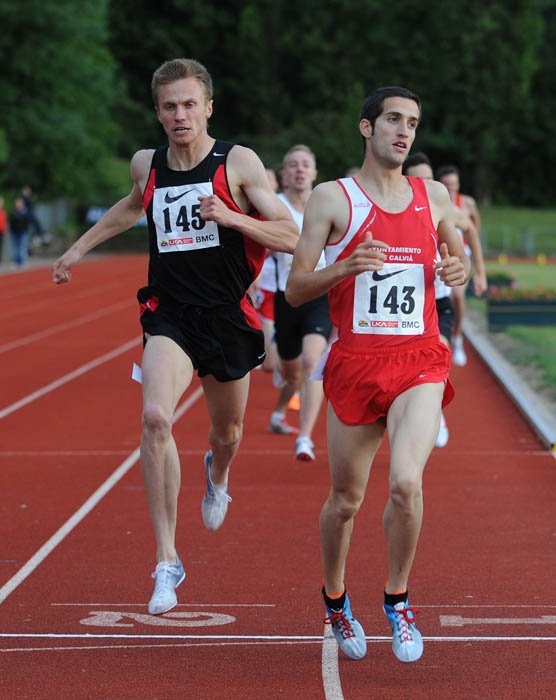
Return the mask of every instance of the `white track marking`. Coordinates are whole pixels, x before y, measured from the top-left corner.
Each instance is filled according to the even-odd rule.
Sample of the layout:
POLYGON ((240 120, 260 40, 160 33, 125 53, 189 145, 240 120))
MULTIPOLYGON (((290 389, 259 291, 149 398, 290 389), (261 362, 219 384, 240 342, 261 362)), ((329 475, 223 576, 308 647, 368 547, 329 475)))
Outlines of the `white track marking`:
MULTIPOLYGON (((0 633, 0 638, 7 638, 66 639, 126 639, 130 640, 139 639, 170 639, 223 641, 238 640, 246 642, 258 641, 281 642, 287 641, 292 642, 313 642, 322 643, 324 637, 317 635, 217 635, 144 634, 80 634, 58 633, 0 633)), ((422 637, 425 642, 487 642, 545 641, 556 642, 556 636, 516 636, 508 637, 486 636, 440 636, 436 637, 422 637)), ((388 636, 366 636, 367 642, 374 643, 392 643, 392 635, 388 636)))
MULTIPOLYGON (((62 456, 72 456, 107 455, 126 454, 126 452, 121 450, 73 450, 69 451, 57 450, 49 451, 0 451, 0 457, 27 456, 35 457, 62 456)), ((544 457, 548 456, 546 451, 523 452, 513 452, 500 450, 495 452, 488 450, 483 452, 475 452, 457 453, 457 455, 475 456, 520 457, 544 457)), ((255 450, 242 448, 241 455, 251 455, 255 456, 268 455, 291 455, 291 449, 282 448, 274 449, 261 449, 255 450)), ((183 449, 179 449, 178 452, 180 456, 204 455, 204 450, 183 449)), ((316 449, 319 454, 326 455, 326 448, 316 449)), ((452 453, 455 457, 456 453, 452 453)))
POLYGON ((0 346, 0 354, 42 339, 100 318, 104 316, 124 309, 130 307, 130 301, 127 300, 84 316, 82 316, 69 322, 56 325, 30 335, 23 337, 0 346))
MULTIPOLYGON (((276 604, 255 604, 247 603, 243 604, 231 603, 225 603, 219 604, 218 603, 202 603, 178 603, 175 607, 247 607, 251 608, 256 607, 276 607, 276 604)), ((72 606, 87 607, 100 606, 104 607, 115 606, 124 608, 127 607, 144 607, 146 603, 141 603, 51 603, 50 606, 72 606)))
POLYGON ((543 624, 556 625, 556 616, 542 616, 539 618, 465 618, 461 616, 448 616, 440 615, 440 622, 441 626, 450 626, 461 627, 465 625, 478 625, 485 624, 489 625, 512 624, 521 624, 525 625, 538 624, 543 624))
POLYGON ((99 627, 133 627, 135 622, 144 625, 179 627, 201 627, 227 625, 236 622, 236 617, 222 613, 201 611, 195 612, 168 612, 161 616, 131 612, 94 610, 89 612, 89 617, 80 620, 80 625, 99 627), (127 619, 134 622, 123 622, 127 619))
POLYGON ((194 642, 192 643, 184 642, 177 644, 165 644, 161 643, 149 644, 118 644, 64 647, 46 647, 16 648, 0 649, 0 653, 26 652, 51 651, 73 651, 96 650, 131 649, 154 649, 163 648, 186 647, 225 646, 255 646, 317 644, 320 640, 309 640, 305 641, 282 641, 244 642, 238 641, 220 642, 216 641, 212 642, 194 642))
POLYGON ((1 410, 0 411, 0 419, 2 419, 26 405, 47 394, 72 380, 126 352, 141 342, 141 338, 139 337, 131 340, 117 348, 76 369, 34 392, 1 410))
POLYGON ((128 450, 47 450, 43 451, 0 451, 0 458, 5 457, 48 457, 55 456, 59 457, 92 456, 109 456, 124 455, 128 454, 128 450))
MULTIPOLYGON (((11 308, 5 311, 0 311, 0 321, 24 314, 31 314, 44 308, 48 309, 54 302, 63 303, 64 297, 55 298, 51 297, 40 301, 34 300, 32 304, 27 304, 26 307, 17 309, 11 308)), ((72 294, 71 300, 74 301, 88 298, 98 296, 98 290, 95 288, 90 288, 81 292, 72 294)), ((103 286, 103 292, 116 289, 123 291, 121 282, 117 281, 103 286)), ((127 297, 129 299, 134 297, 127 297)))
POLYGON ((321 663, 322 669, 323 686, 325 695, 325 700, 344 700, 341 685, 338 662, 338 645, 335 638, 330 630, 330 626, 325 625, 324 629, 322 645, 322 659, 321 663))
MULTIPOLYGON (((113 473, 91 496, 76 513, 72 516, 62 526, 31 558, 19 571, 0 588, 0 604, 25 580, 77 525, 98 503, 129 470, 139 458, 139 446, 129 456, 113 473)), ((202 394, 202 387, 198 387, 177 409, 173 419, 174 423, 193 405, 202 394)))

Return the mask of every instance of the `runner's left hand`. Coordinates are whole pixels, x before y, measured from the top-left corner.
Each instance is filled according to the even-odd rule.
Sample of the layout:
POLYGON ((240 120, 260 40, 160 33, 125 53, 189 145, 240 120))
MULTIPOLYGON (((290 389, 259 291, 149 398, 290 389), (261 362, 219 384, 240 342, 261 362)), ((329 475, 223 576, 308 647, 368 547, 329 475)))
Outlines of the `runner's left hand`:
POLYGON ((441 260, 434 266, 443 282, 448 286, 459 286, 464 284, 466 280, 465 269, 462 261, 456 256, 450 256, 447 244, 441 243, 440 248, 441 260))

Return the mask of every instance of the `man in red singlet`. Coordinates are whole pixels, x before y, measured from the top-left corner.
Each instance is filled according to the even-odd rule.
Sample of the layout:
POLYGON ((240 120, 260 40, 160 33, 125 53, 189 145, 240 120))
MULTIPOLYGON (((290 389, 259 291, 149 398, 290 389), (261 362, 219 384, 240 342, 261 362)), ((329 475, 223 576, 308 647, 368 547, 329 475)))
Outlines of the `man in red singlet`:
POLYGON ((420 117, 420 102, 416 95, 403 87, 377 88, 364 102, 359 125, 365 148, 364 163, 357 177, 317 185, 307 204, 302 235, 296 249, 286 292, 287 300, 294 306, 323 294, 329 293, 331 319, 338 329, 338 339, 332 346, 324 370, 324 389, 329 402, 327 432, 332 491, 321 512, 320 525, 324 581, 323 593, 329 622, 341 649, 352 658, 361 659, 366 653, 365 632, 353 615, 344 582, 346 560, 355 516, 363 500, 372 462, 387 427, 390 445, 390 492, 383 518, 389 557, 389 575, 385 587, 383 608, 393 631, 393 651, 402 662, 416 661, 422 654, 422 639, 409 606, 407 588, 422 521, 422 473, 438 433, 441 407, 454 393, 448 381, 450 350, 439 341, 433 280, 437 274, 450 286, 464 284, 469 272, 469 263, 454 225, 454 211, 445 188, 433 181, 403 177, 401 170, 413 142, 420 117), (328 262, 324 269, 314 270, 323 248, 328 262))
MULTIPOLYGON (((477 297, 485 291, 487 286, 480 235, 481 229, 481 219, 477 204, 474 198, 460 193, 460 177, 458 168, 453 165, 446 165, 438 168, 436 172, 436 179, 442 183, 447 188, 453 205, 463 212, 472 222, 476 231, 476 235, 467 237, 465 242, 467 254, 471 256, 476 268, 474 279, 474 290, 477 297)), ((455 365, 463 366, 468 362, 464 347, 462 329, 463 320, 466 310, 465 285, 454 290, 453 297, 455 312, 455 323, 451 340, 452 350, 452 360, 455 365)))
POLYGON ((174 547, 181 465, 172 433, 172 419, 179 400, 190 385, 195 369, 200 377, 211 422, 208 439, 211 448, 204 457, 206 493, 202 503, 204 526, 213 531, 222 525, 228 506, 228 469, 239 447, 249 384, 249 372, 265 358, 264 339, 260 323, 246 291, 260 272, 267 249, 292 252, 298 240, 298 231, 288 211, 273 191, 261 160, 252 150, 210 137, 206 127, 213 108, 211 75, 199 62, 189 59, 175 59, 164 63, 153 73, 152 92, 157 115, 169 142, 156 149, 140 150, 131 159, 132 190, 69 248, 53 266, 54 283, 69 282, 72 267, 97 244, 133 226, 145 213, 148 221, 150 250, 148 284, 139 290, 138 297, 144 341, 142 365, 143 412, 142 419, 141 466, 157 548, 154 592, 148 607, 150 614, 162 614, 177 605, 175 589, 185 578, 185 571, 174 547))

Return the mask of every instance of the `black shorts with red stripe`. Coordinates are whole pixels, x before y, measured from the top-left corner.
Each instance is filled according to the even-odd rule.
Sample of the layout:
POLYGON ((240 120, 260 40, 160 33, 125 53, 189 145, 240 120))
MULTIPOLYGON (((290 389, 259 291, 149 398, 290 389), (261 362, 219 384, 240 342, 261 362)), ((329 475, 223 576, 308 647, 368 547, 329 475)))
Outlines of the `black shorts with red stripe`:
POLYGON ((137 297, 140 307, 140 319, 144 334, 152 336, 161 335, 172 339, 190 358, 199 378, 209 374, 222 382, 240 379, 256 366, 262 363, 265 357, 264 340, 261 323, 247 294, 239 303, 208 307, 194 306, 180 303, 148 286, 138 290, 137 297))

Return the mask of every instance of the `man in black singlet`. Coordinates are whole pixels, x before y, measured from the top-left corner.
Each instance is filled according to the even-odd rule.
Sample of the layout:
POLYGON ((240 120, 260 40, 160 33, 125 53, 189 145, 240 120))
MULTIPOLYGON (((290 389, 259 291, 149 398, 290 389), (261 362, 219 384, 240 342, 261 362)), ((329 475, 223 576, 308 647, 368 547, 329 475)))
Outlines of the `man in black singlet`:
POLYGON ((194 369, 201 380, 211 421, 208 437, 211 449, 205 455, 206 492, 201 509, 206 528, 216 530, 223 522, 230 499, 227 488, 229 467, 239 447, 249 384, 249 372, 264 359, 264 340, 260 322, 245 292, 259 273, 268 250, 293 252, 299 234, 288 210, 273 192, 262 163, 252 150, 212 138, 207 131, 207 121, 212 113, 212 79, 202 64, 190 59, 174 59, 163 64, 153 73, 152 90, 157 115, 169 142, 161 148, 138 151, 131 160, 131 174, 134 184, 130 194, 119 201, 52 266, 54 283, 69 282, 72 267, 97 244, 131 227, 146 213, 148 222, 150 250, 148 284, 137 292, 144 338, 142 369, 143 403, 141 450, 142 471, 157 548, 154 592, 148 607, 151 614, 165 613, 177 604, 175 589, 185 578, 185 571, 174 547, 181 465, 172 433, 172 418, 179 400, 192 381, 194 369))

